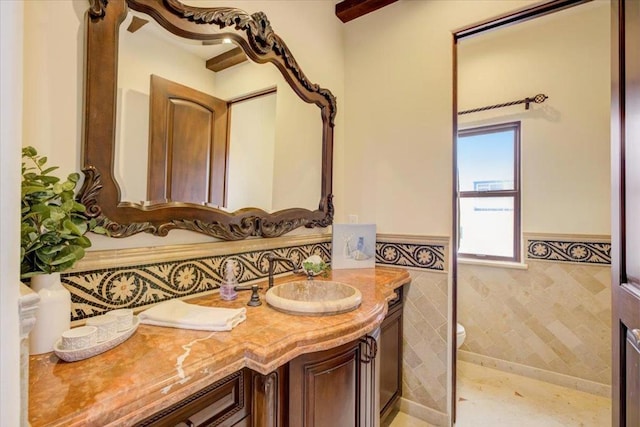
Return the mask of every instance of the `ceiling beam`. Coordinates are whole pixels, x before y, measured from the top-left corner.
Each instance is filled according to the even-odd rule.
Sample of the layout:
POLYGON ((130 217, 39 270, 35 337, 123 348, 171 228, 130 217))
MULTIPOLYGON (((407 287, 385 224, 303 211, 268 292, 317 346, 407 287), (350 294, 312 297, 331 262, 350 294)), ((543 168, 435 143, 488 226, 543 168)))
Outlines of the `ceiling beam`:
POLYGON ((386 6, 398 0, 344 0, 336 4, 335 9, 336 16, 343 22, 345 23, 352 20, 386 6))
POLYGON ((246 61, 247 57, 243 51, 239 46, 226 52, 211 58, 206 61, 206 68, 212 71, 217 72, 246 61))

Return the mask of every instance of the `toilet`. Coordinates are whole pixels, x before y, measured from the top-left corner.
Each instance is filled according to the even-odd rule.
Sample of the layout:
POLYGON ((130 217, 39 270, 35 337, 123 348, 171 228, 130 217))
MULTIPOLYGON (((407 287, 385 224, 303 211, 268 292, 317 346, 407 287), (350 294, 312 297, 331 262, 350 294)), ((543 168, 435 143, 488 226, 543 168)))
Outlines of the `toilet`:
POLYGON ((466 337, 466 332, 464 327, 459 323, 457 323, 457 348, 460 348, 464 341, 466 337))

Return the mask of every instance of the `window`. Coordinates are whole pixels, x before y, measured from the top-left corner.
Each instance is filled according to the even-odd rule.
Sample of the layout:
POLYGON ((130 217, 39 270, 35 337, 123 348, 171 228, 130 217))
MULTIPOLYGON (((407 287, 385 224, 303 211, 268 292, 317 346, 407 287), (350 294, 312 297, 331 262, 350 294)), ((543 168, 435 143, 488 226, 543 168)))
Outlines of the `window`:
POLYGON ((457 155, 459 220, 458 225, 458 253, 460 257, 510 261, 520 262, 520 122, 508 123, 467 129, 458 131, 457 148, 457 155))

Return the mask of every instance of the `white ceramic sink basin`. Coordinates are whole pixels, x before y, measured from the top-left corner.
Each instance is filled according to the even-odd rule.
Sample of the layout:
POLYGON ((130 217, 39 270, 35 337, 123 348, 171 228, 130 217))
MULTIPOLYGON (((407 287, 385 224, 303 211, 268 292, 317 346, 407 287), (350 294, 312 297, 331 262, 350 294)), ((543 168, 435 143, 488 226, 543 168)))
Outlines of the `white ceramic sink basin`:
POLYGON ((340 282, 330 281, 304 280, 283 283, 275 286, 267 291, 265 298, 268 304, 274 308, 291 314, 314 315, 329 315, 343 313, 353 310, 359 306, 362 300, 362 293, 354 287, 340 282))

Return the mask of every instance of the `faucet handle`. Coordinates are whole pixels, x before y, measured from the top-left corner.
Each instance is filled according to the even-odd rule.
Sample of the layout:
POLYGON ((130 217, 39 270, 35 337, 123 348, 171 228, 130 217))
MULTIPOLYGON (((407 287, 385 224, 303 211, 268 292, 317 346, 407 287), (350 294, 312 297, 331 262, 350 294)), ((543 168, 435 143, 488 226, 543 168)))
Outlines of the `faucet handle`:
POLYGON ((258 306, 262 305, 262 302, 261 302, 259 297, 258 290, 259 289, 257 284, 253 284, 251 288, 252 293, 249 302, 246 304, 249 306, 258 306))

